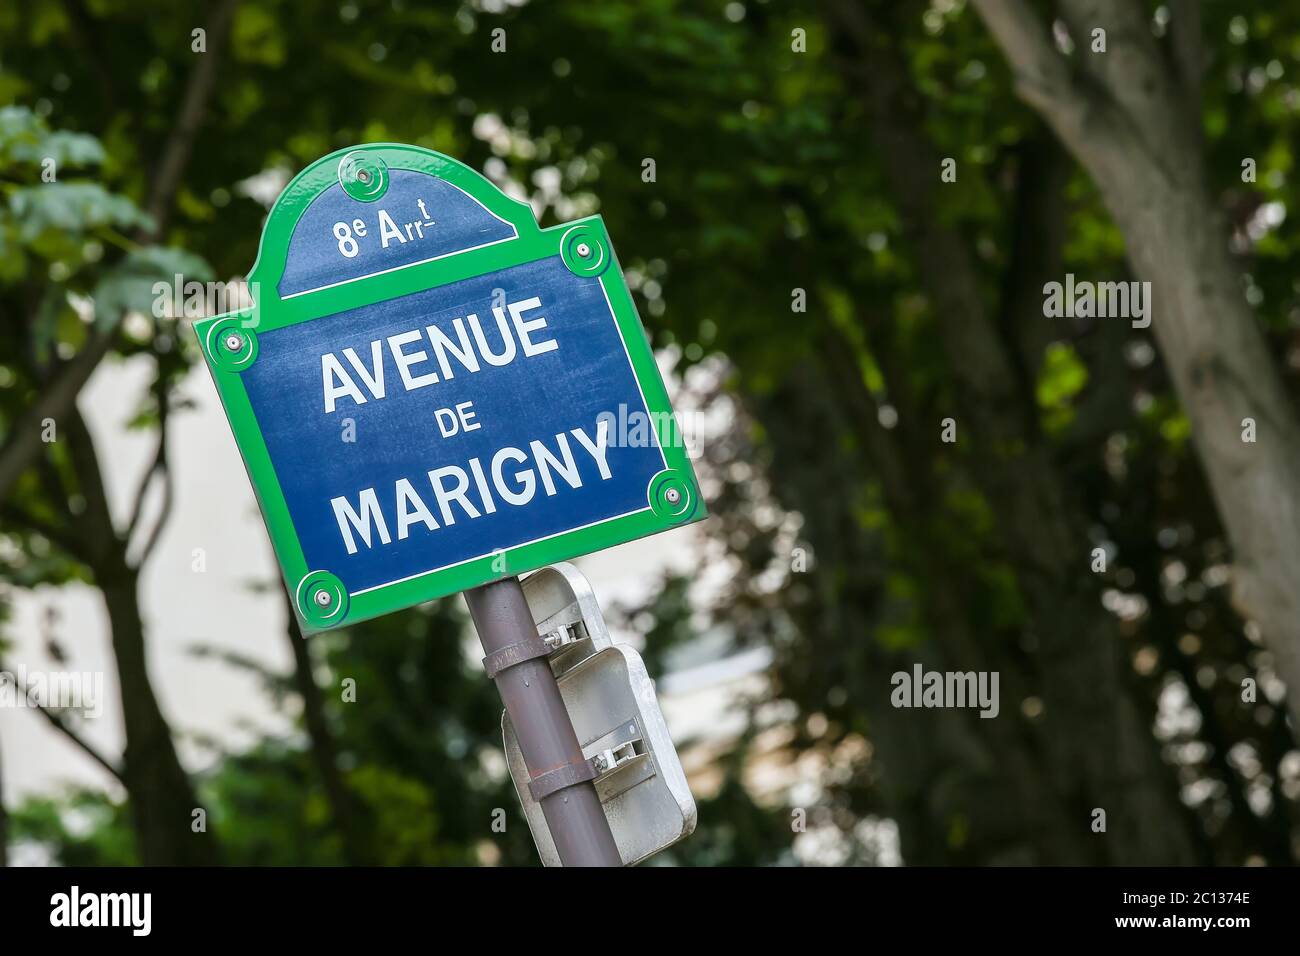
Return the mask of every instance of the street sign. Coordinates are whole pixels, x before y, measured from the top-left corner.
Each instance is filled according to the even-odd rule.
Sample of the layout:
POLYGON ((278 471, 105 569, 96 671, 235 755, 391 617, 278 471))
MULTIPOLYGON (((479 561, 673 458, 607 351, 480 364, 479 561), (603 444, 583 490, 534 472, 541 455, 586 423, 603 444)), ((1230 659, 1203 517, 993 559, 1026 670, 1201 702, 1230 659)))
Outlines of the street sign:
POLYGON ((355 622, 698 520, 706 513, 680 431, 603 222, 596 216, 540 230, 528 205, 511 199, 470 168, 434 151, 383 143, 344 150, 318 160, 291 181, 270 211, 250 281, 255 307, 198 323, 195 328, 265 519, 289 591, 306 630, 315 631, 355 622))

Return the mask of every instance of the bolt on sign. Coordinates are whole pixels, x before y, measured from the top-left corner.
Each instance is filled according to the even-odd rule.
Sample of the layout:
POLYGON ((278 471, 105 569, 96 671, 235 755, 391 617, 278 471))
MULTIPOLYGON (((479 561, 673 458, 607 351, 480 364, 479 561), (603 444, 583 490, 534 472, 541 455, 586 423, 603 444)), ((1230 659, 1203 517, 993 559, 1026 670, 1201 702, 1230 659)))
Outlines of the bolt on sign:
POLYGON ((289 591, 305 628, 315 632, 379 615, 701 519, 707 514, 662 381, 600 216, 541 230, 528 205, 511 199, 469 167, 438 153, 406 145, 380 144, 340 151, 316 161, 289 183, 269 214, 249 286, 262 290, 253 308, 196 323, 196 332, 257 496, 289 591))

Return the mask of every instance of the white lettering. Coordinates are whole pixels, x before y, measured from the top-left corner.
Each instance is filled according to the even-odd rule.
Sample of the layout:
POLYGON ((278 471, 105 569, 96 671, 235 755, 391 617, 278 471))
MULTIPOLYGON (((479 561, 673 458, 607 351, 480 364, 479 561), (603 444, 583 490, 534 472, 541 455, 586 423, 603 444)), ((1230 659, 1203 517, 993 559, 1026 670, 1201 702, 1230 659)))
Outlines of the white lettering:
POLYGON ((508 308, 525 355, 532 356, 558 349, 558 344, 553 338, 540 343, 534 343, 530 340, 529 332, 547 327, 545 316, 528 321, 522 319, 523 312, 542 308, 540 299, 535 296, 523 301, 509 304, 508 308))
POLYGON ((331 504, 348 552, 354 555, 358 550, 352 533, 354 528, 361 536, 367 549, 372 548, 371 535, 371 524, 378 530, 380 541, 384 544, 390 544, 390 537, 374 488, 366 488, 360 494, 359 499, 361 514, 352 508, 351 502, 347 498, 342 496, 331 499, 331 504))
POLYGON ((480 517, 480 512, 468 499, 465 494, 469 487, 469 479, 464 470, 454 464, 432 470, 428 473, 442 516, 444 525, 450 526, 456 522, 451 512, 450 503, 457 500, 468 517, 472 519, 480 517), (445 488, 442 480, 444 476, 454 476, 456 481, 454 487, 450 489, 445 488))
POLYGON ((420 332, 412 330, 401 334, 390 336, 387 340, 400 376, 407 391, 439 382, 435 373, 412 377, 409 368, 413 365, 427 360, 427 353, 422 350, 404 354, 401 347, 421 339, 420 332))
POLYGON ((402 541, 408 537, 410 525, 419 520, 430 530, 437 530, 439 526, 433 516, 408 479, 402 478, 396 482, 397 506, 397 538, 402 541), (413 509, 407 507, 414 504, 413 509))

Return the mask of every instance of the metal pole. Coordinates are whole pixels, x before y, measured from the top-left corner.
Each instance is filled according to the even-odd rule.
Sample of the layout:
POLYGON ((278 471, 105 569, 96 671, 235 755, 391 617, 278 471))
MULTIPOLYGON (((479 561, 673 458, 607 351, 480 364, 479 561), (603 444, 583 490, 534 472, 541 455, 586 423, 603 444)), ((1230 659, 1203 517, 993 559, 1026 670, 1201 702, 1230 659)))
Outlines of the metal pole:
POLYGON ((583 774, 585 759, 547 658, 530 650, 540 639, 518 578, 513 576, 463 592, 467 603, 496 684, 514 729, 532 782, 556 790, 538 799, 563 866, 621 866, 621 858, 589 774, 583 774))

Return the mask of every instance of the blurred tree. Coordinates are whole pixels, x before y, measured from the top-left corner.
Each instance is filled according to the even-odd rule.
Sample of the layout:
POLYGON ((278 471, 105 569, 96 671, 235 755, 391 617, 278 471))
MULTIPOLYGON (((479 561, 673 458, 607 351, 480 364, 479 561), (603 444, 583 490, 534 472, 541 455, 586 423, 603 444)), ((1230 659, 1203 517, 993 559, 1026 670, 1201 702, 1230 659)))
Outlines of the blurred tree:
MULTIPOLYGON (((0 393, 0 415, 11 437, 66 370, 70 354, 131 313, 151 310, 153 281, 178 273, 205 276, 206 264, 192 255, 130 241, 122 232, 150 222, 130 201, 76 172, 103 166, 106 157, 98 141, 88 135, 53 132, 29 109, 0 109, 0 166, 7 203, 0 213, 0 314, 6 386, 0 393)), ((190 836, 189 821, 197 802, 178 757, 147 672, 143 624, 138 603, 139 576, 166 519, 170 497, 166 489, 161 513, 149 527, 138 502, 126 525, 120 525, 110 512, 97 448, 74 403, 59 418, 45 417, 37 422, 42 457, 14 483, 0 511, 16 548, 5 560, 0 576, 22 585, 92 579, 104 594, 121 691, 126 745, 118 775, 130 793, 142 859, 159 863, 202 862, 214 859, 211 839, 190 836)), ((160 433, 157 455, 139 490, 140 501, 155 474, 166 474, 165 433, 171 387, 187 365, 174 356, 175 323, 157 328, 158 373, 150 405, 141 411, 140 424, 155 424, 160 433)), ((57 717, 54 723, 104 765, 110 767, 57 717)), ((121 348, 128 353, 140 345, 129 340, 121 348)))
MULTIPOLYGON (((531 202, 544 224, 599 210, 611 228, 651 336, 680 377, 700 379, 729 423, 705 446, 701 472, 715 516, 692 588, 671 583, 647 609, 651 659, 699 638, 684 610, 708 601, 710 636, 773 651, 765 698, 749 703, 750 731, 711 743, 721 782, 701 804, 700 832, 669 855, 678 862, 787 862, 807 852, 790 811, 839 835, 842 862, 880 862, 879 821, 894 821, 906 863, 1287 862, 1296 859, 1300 760, 1285 714, 1273 624, 1243 620, 1228 599, 1228 581, 1254 537, 1199 468, 1206 417, 1187 394, 1186 356, 1156 316, 1150 335, 1121 321, 1047 319, 1041 284, 1068 271, 1100 281, 1150 277, 1156 289, 1186 263, 1124 258, 1141 203, 1110 174, 1144 170, 1183 139, 1099 165, 1057 128, 1068 154, 1046 132, 1070 117, 1037 117, 1017 102, 990 32, 963 4, 606 2, 416 9, 412 5, 244 0, 231 18, 229 57, 178 189, 167 241, 200 252, 225 276, 252 264, 264 209, 258 191, 332 149, 367 140, 406 140, 456 155, 531 202), (915 666, 1000 673, 1003 709, 994 721, 962 709, 904 710, 890 705, 890 675, 915 666), (750 769, 771 756, 778 729, 786 784, 758 793, 750 769), (1097 806, 1109 810, 1106 835, 1089 829, 1097 806), (506 53, 489 48, 494 28, 506 30, 506 53), (955 160, 956 181, 941 181, 942 160, 955 160)), ((534 858, 499 757, 493 690, 463 660, 460 613, 445 602, 313 641, 289 675, 266 675, 283 702, 300 693, 305 733, 222 754, 200 785, 233 862, 307 862, 379 862, 525 862, 534 858), (343 677, 357 679, 358 704, 338 700, 343 677), (505 834, 490 829, 496 807, 508 814, 505 834), (316 667, 320 701, 302 681, 316 667)), ((1250 279, 1234 325, 1259 321, 1283 368, 1237 371, 1280 376, 1290 404, 1296 388, 1293 202, 1293 13, 1252 3, 1205 7, 1201 114, 1206 221, 1176 220, 1187 242, 1203 243, 1220 208, 1250 279), (1259 182, 1240 181, 1241 143, 1260 159, 1259 182)), ((186 5, 105 0, 70 16, 64 7, 21 3, 0 13, 6 51, 0 92, 50 111, 60 127, 95 133, 107 144, 106 176, 139 204, 196 62, 189 35, 201 20, 186 5)), ((14 812, 14 836, 46 843, 61 860, 120 860, 122 811, 101 798, 92 838, 60 832, 59 804, 37 802, 14 812)), ((17 584, 85 578, 85 568, 1 515, 24 560, 9 572, 17 584)), ((1142 16, 1109 38, 1120 61, 1150 44, 1186 49, 1179 9, 1135 3, 1142 16)), ((80 487, 54 486, 39 517, 69 513, 80 487)), ((38 487, 39 463, 14 488, 38 487)), ((189 339, 166 355, 193 358, 189 339)))
MULTIPOLYGON (((835 7, 850 84, 862 87, 886 179, 896 195, 921 286, 931 302, 962 410, 952 420, 974 437, 971 474, 992 510, 1034 630, 1042 644, 1041 675, 1055 705, 1044 717, 1045 751, 1058 791, 1080 820, 1091 807, 1107 808, 1114 824, 1127 826, 1108 847, 1113 862, 1190 863, 1193 845, 1171 780, 1147 729, 1151 717, 1133 702, 1126 685, 1127 664, 1119 655, 1116 621, 1100 602, 1100 591, 1087 563, 1086 523, 1034 415, 1039 355, 1025 353, 1013 333, 1043 320, 1041 288, 1061 268, 1063 235, 1050 211, 1065 183, 1050 171, 1057 159, 1049 149, 1022 156, 1013 171, 1012 196, 1037 191, 1023 206, 1033 210, 1014 224, 1025 236, 1011 251, 998 286, 1002 299, 988 307, 974 259, 960 230, 940 214, 941 158, 929 142, 905 66, 888 39, 904 32, 896 16, 880 17, 845 2, 835 7)), ((885 371, 886 388, 893 392, 907 388, 885 371)), ((891 15, 909 9, 904 5, 890 8, 891 15)))
MULTIPOLYGON (((1224 213, 1212 197, 1203 159, 1202 81, 1206 66, 1199 2, 1178 0, 1163 8, 1162 39, 1154 35, 1150 11, 1128 0, 1062 0, 1057 6, 1075 55, 1067 58, 1054 48, 1047 29, 1026 0, 978 0, 976 5, 1015 70, 1020 97, 1037 109, 1097 183, 1104 201, 1125 235, 1127 255, 1138 278, 1148 281, 1158 308, 1153 329, 1189 419, 1202 462, 1234 548, 1232 592, 1243 613, 1257 620, 1283 679, 1300 688, 1300 609, 1294 583, 1300 576, 1300 423, 1247 299, 1242 270, 1229 251, 1224 213)), ((1291 695, 1292 719, 1300 725, 1300 695, 1291 695)), ((1231 168, 1244 177, 1243 160, 1231 168)))

